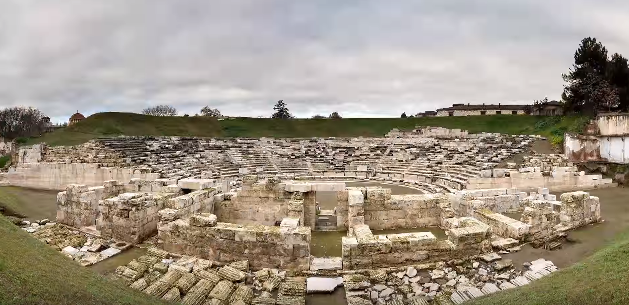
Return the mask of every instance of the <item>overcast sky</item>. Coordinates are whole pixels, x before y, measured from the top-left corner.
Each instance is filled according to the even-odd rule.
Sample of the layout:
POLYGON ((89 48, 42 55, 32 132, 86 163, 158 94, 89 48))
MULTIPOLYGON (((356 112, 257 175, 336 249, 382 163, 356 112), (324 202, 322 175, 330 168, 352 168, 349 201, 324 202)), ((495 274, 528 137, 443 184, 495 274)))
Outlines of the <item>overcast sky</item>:
POLYGON ((227 116, 269 116, 276 101, 283 98, 294 115, 304 117, 337 111, 346 117, 382 117, 435 109, 457 103, 529 103, 547 96, 551 99, 559 99, 563 86, 561 74, 567 72, 573 60, 573 54, 582 38, 592 36, 602 41, 610 51, 629 55, 629 1, 564 0, 488 1, 452 0, 341 1, 297 0, 105 0, 0 0, 0 100, 2 106, 37 106, 56 121, 64 120, 77 110, 87 115, 104 111, 140 111, 149 105, 172 104, 182 113, 194 114, 205 105, 217 108, 227 116))

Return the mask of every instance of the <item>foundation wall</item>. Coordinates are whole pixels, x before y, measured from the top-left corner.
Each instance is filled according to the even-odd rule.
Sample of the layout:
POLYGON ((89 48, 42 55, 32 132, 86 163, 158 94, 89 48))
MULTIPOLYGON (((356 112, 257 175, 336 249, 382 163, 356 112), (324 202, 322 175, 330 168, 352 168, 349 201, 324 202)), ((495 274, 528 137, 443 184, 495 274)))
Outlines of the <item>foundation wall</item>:
POLYGON ((469 220, 474 224, 460 228, 453 228, 447 231, 449 236, 447 240, 438 240, 431 232, 425 232, 379 235, 373 235, 368 225, 358 225, 353 228, 354 236, 342 238, 343 270, 383 268, 404 265, 420 264, 464 258, 474 255, 478 255, 491 249, 488 239, 489 235, 489 227, 477 221, 469 220))
POLYGON ((171 252, 195 256, 215 261, 226 263, 242 260, 248 260, 252 269, 273 268, 300 270, 304 271, 309 269, 309 264, 311 233, 310 228, 305 227, 287 228, 283 227, 239 225, 221 222, 217 223, 215 215, 210 215, 213 221, 205 221, 203 216, 195 215, 190 218, 180 219, 170 222, 160 222, 159 229, 159 240, 164 250, 171 252))

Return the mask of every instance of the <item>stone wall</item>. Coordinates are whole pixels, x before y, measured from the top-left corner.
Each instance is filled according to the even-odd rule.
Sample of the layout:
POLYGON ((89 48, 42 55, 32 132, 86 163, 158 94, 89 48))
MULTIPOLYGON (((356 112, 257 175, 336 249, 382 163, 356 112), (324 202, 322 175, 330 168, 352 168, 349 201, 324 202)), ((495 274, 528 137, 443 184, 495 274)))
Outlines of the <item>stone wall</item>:
POLYGON ((129 183, 123 184, 116 181, 108 181, 102 186, 92 187, 72 184, 57 195, 57 221, 67 225, 88 230, 103 237, 134 243, 138 243, 155 234, 160 214, 169 215, 173 218, 189 216, 198 212, 213 212, 214 201, 221 201, 223 197, 213 188, 204 188, 208 181, 200 180, 188 180, 180 184, 187 189, 198 189, 187 194, 182 194, 183 190, 176 182, 168 179, 147 180, 137 179, 132 179, 129 183))
POLYGON ((194 256, 225 263, 229 263, 242 260, 249 260, 252 269, 271 268, 279 268, 306 271, 309 267, 311 232, 310 228, 297 226, 299 219, 284 220, 281 227, 256 225, 240 225, 218 222, 215 214, 202 214, 172 221, 162 221, 159 225, 159 241, 164 250, 176 253, 194 256))
POLYGON ((154 180, 160 177, 158 174, 150 173, 136 169, 136 170, 124 168, 112 168, 102 167, 98 164, 86 163, 26 163, 19 166, 10 168, 7 177, 11 185, 32 188, 58 190, 63 190, 68 184, 81 184, 89 186, 99 186, 110 180, 128 181, 134 178, 139 178, 145 180, 154 180))
POLYGON ((67 186, 65 191, 58 193, 57 198, 57 222, 78 228, 86 226, 95 226, 98 215, 99 207, 99 202, 104 199, 112 196, 116 196, 124 191, 124 186, 117 181, 107 181, 103 186, 89 187, 83 185, 71 184, 67 186))
POLYGON ((99 206, 100 216, 97 221, 96 228, 100 233, 101 237, 124 241, 135 244, 139 243, 152 236, 157 232, 157 226, 159 219, 158 211, 162 209, 168 200, 173 198, 178 195, 174 193, 160 193, 156 194, 144 193, 124 193, 115 197, 105 199, 100 201, 99 206))
POLYGON ((536 189, 539 187, 547 188, 553 191, 572 191, 577 190, 616 186, 611 179, 603 178, 600 174, 596 175, 587 175, 572 171, 558 169, 547 176, 543 175, 542 172, 520 172, 516 170, 509 170, 509 177, 488 177, 470 178, 467 182, 466 189, 478 189, 517 188, 521 190, 536 189))
POLYGON ((521 240, 527 237, 531 226, 522 222, 489 210, 476 210, 474 216, 480 221, 490 226, 493 234, 503 237, 511 238, 521 240))
POLYGON ((466 216, 473 217, 475 216, 474 211, 480 209, 485 209, 494 212, 501 213, 517 211, 520 207, 520 197, 524 198, 526 194, 524 192, 524 195, 515 188, 504 188, 500 189, 465 190, 447 195, 451 207, 456 213, 460 217, 466 216))
POLYGON ((478 255, 491 249, 488 239, 490 230, 488 226, 471 218, 467 220, 459 222, 461 226, 448 229, 448 240, 438 240, 431 232, 425 232, 379 235, 373 235, 368 225, 357 225, 353 227, 353 236, 343 237, 342 242, 343 269, 347 270, 358 269, 369 269, 418 264, 466 258, 472 255, 478 255))
POLYGON ((225 201, 216 204, 214 212, 219 219, 223 222, 242 224, 274 225, 288 215, 289 202, 294 196, 296 200, 302 199, 312 201, 314 200, 314 196, 305 196, 309 198, 304 198, 300 195, 295 195, 286 191, 283 184, 260 183, 256 183, 251 185, 245 185, 237 193, 227 197, 225 201))
POLYGON ((444 199, 439 195, 391 195, 390 189, 371 189, 367 188, 367 198, 364 205, 365 223, 371 228, 375 230, 406 228, 411 228, 434 227, 439 225, 441 214, 440 204, 444 199))
POLYGON ((599 197, 591 196, 586 192, 578 191, 576 192, 565 193, 560 196, 560 201, 541 200, 529 199, 523 203, 525 207, 522 217, 522 221, 530 225, 529 236, 529 240, 549 240, 565 232, 591 223, 595 223, 601 221, 599 197))
MULTIPOLYGON (((341 182, 320 182, 280 181, 276 179, 268 179, 259 182, 255 176, 246 176, 244 180, 242 189, 225 197, 225 201, 216 204, 214 212, 221 221, 242 224, 274 225, 295 212, 302 216, 300 221, 306 226, 315 227, 316 215, 316 191, 334 191, 340 193, 345 189, 345 184, 341 182), (299 211, 295 210, 295 202, 299 202, 299 211)), ((342 203, 340 203, 338 212, 343 213, 342 203)), ((343 194, 336 196, 343 201, 343 194)), ((344 217, 340 217, 342 222, 344 217)))

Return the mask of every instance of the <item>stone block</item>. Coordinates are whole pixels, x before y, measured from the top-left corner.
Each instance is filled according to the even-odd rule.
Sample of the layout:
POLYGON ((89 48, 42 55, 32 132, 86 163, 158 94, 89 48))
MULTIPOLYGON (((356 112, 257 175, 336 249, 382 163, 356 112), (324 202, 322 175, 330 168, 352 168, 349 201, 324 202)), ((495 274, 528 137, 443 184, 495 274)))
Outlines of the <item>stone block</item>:
POLYGON ((358 190, 349 190, 348 193, 348 203, 350 206, 357 205, 363 205, 364 201, 364 196, 362 192, 358 190))
POLYGON ((215 181, 211 179, 197 179, 185 178, 187 179, 182 179, 178 181, 177 185, 182 189, 198 190, 207 189, 213 187, 215 181))
POLYGON ((290 192, 299 192, 304 193, 311 192, 312 190, 312 185, 309 183, 298 182, 290 181, 292 182, 287 182, 285 185, 285 191, 290 192))
POLYGON ((216 226, 217 222, 217 216, 213 214, 202 213, 204 214, 194 215, 190 217, 190 224, 191 226, 202 227, 212 227, 216 226))

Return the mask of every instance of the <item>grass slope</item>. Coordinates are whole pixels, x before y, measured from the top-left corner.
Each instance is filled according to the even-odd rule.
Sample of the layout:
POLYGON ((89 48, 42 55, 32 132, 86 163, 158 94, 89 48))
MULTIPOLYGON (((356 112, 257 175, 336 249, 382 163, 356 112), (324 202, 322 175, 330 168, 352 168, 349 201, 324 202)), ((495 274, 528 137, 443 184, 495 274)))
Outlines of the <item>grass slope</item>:
POLYGON ((351 137, 364 136, 369 137, 382 136, 394 128, 403 129, 411 129, 417 126, 435 126, 465 129, 471 132, 497 132, 511 134, 541 134, 549 137, 553 135, 553 130, 558 135, 562 134, 558 128, 568 129, 574 124, 580 122, 578 117, 551 118, 521 115, 517 116, 507 115, 464 117, 437 117, 401 119, 397 118, 318 119, 296 119, 286 120, 251 118, 239 118, 220 120, 204 117, 158 117, 129 113, 110 113, 97 113, 74 125, 45 135, 39 138, 31 139, 28 144, 45 142, 52 146, 80 144, 95 138, 120 135, 135 136, 151 135, 158 136, 236 137, 290 137, 295 138, 306 137, 351 137))
POLYGON ((557 272, 549 276, 522 287, 501 292, 467 303, 471 305, 492 305, 515 304, 522 305, 545 304, 629 304, 629 292, 627 288, 629 284, 629 231, 618 236, 616 241, 578 264, 557 272))
POLYGON ((0 212, 2 212, 6 215, 12 215, 21 216, 26 215, 25 211, 22 206, 20 198, 10 191, 11 187, 0 187, 0 212))
POLYGON ((90 270, 75 263, 31 236, 11 223, 4 217, 0 215, 0 304, 127 304, 167 304, 127 287, 123 283, 106 279, 90 270))

